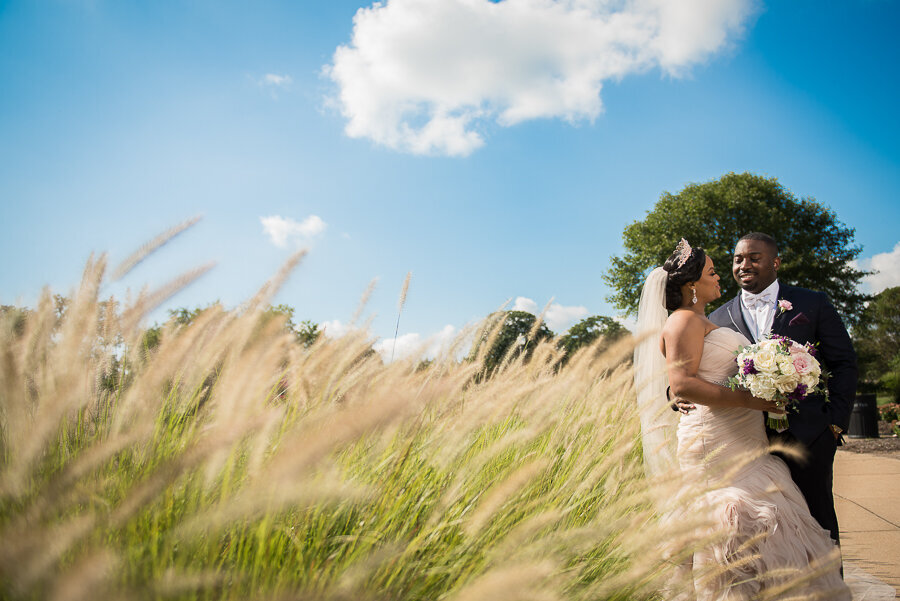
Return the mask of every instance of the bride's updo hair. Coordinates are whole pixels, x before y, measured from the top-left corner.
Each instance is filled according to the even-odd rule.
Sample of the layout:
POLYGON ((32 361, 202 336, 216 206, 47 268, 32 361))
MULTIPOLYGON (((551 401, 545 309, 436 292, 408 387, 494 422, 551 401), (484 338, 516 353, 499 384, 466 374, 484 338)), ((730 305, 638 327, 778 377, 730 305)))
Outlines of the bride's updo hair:
POLYGON ((702 248, 695 247, 685 262, 680 267, 678 264, 682 255, 676 250, 664 263, 663 268, 667 273, 665 296, 665 305, 667 310, 672 311, 682 306, 683 298, 681 286, 700 279, 706 262, 706 254, 702 248))

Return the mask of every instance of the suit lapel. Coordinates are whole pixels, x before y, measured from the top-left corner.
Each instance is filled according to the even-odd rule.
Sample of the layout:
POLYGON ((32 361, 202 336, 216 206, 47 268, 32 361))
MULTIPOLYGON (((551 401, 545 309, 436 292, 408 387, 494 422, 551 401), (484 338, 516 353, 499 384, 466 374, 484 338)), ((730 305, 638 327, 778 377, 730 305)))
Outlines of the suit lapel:
POLYGON ((754 337, 751 333, 743 317, 740 304, 740 292, 739 294, 728 303, 727 310, 731 320, 731 321, 738 331, 744 335, 748 340, 753 341, 754 337))

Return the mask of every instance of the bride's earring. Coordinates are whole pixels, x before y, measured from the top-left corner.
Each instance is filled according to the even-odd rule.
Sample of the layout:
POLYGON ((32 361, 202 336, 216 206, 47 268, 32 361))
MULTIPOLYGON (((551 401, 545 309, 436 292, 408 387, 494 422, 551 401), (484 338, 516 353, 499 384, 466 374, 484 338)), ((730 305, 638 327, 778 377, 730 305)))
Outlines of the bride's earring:
POLYGON ((692 288, 692 295, 693 293, 692 300, 692 304, 696 304, 698 301, 695 288, 692 288))

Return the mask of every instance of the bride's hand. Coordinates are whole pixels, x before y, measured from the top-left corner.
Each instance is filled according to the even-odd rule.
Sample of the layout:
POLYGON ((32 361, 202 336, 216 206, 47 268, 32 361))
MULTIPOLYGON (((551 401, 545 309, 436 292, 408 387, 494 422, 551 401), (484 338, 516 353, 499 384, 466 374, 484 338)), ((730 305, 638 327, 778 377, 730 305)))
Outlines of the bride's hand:
POLYGON ((744 407, 750 409, 776 414, 784 414, 785 410, 783 406, 780 406, 776 401, 770 401, 760 398, 752 396, 748 391, 743 391, 745 394, 745 398, 744 407))

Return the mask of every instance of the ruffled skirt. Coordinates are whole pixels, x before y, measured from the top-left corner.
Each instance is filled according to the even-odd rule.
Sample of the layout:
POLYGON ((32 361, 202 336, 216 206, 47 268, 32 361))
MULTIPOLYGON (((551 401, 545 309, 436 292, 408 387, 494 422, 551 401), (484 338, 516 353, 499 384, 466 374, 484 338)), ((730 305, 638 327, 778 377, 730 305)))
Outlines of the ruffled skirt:
MULTIPOLYGON (((840 551, 829 535, 810 514, 805 500, 790 475, 789 469, 781 459, 769 454, 762 424, 741 424, 742 420, 731 419, 720 425, 706 410, 693 417, 700 422, 692 424, 693 419, 683 420, 679 430, 679 459, 682 469, 693 482, 705 483, 708 489, 696 509, 709 519, 709 531, 705 533, 708 542, 702 552, 695 553, 693 564, 694 589, 698 601, 745 600, 760 596, 779 598, 851 599, 850 591, 840 576, 840 551)), ((761 413, 750 418, 761 420, 761 413)))

